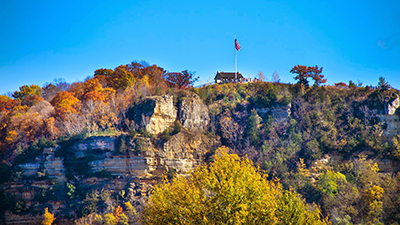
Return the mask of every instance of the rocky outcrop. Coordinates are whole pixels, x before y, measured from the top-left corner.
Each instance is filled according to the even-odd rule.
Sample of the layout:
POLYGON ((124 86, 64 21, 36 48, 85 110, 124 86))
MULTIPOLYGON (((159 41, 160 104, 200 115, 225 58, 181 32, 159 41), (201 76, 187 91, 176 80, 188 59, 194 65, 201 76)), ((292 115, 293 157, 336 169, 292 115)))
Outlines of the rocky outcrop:
POLYGON ((62 159, 54 156, 54 148, 45 148, 42 155, 40 157, 36 157, 34 164, 32 162, 19 165, 19 166, 23 171, 23 176, 30 176, 39 178, 48 176, 50 179, 54 179, 61 183, 65 182, 67 180, 64 173, 65 169, 62 159))
MULTIPOLYGON (((310 170, 314 171, 315 175, 316 175, 320 172, 323 171, 331 166, 338 166, 341 164, 350 162, 352 159, 352 157, 349 157, 344 154, 335 153, 333 154, 325 154, 321 159, 315 160, 311 163, 310 170)), ((398 161, 392 159, 384 158, 381 159, 375 158, 372 161, 378 165, 379 171, 381 173, 393 173, 399 170, 400 166, 398 162, 398 161)), ((372 156, 375 154, 372 152, 368 151, 364 151, 357 154, 359 155, 363 155, 367 157, 367 158, 372 156)), ((354 154, 353 156, 359 157, 354 154)))
MULTIPOLYGON (((105 152, 103 156, 99 159, 89 162, 92 172, 96 172, 105 171, 110 173, 111 175, 122 176, 130 175, 140 179, 146 178, 159 178, 160 172, 172 169, 179 173, 185 174, 190 172, 200 163, 207 153, 220 146, 219 140, 215 138, 211 138, 205 135, 194 135, 186 131, 182 131, 163 144, 162 149, 158 149, 153 146, 148 138, 136 138, 130 142, 128 149, 128 153, 123 155, 114 155, 109 151, 105 152)), ((116 142, 116 140, 108 139, 112 142, 116 142)))
POLYGON ((400 115, 396 112, 399 111, 400 102, 400 98, 399 95, 395 94, 393 95, 396 96, 389 101, 389 102, 384 103, 384 114, 382 115, 377 115, 380 120, 380 121, 384 123, 386 128, 383 133, 383 135, 387 137, 389 139, 396 136, 396 135, 400 135, 400 115))
POLYGON ((133 108, 131 114, 135 123, 141 127, 145 127, 146 131, 152 134, 158 134, 162 132, 173 124, 177 117, 177 110, 173 103, 173 96, 169 95, 163 96, 156 96, 148 97, 141 103, 133 108))
POLYGON ((392 98, 390 102, 385 103, 385 109, 384 111, 385 115, 393 115, 395 114, 397 109, 399 108, 400 104, 400 99, 399 95, 395 94, 395 98, 393 100, 392 98))
POLYGON ((289 102, 289 104, 284 106, 280 106, 272 107, 271 110, 271 114, 274 121, 278 122, 282 122, 287 121, 291 113, 290 108, 291 110, 291 105, 289 102))
POLYGON ((219 139, 210 137, 202 134, 198 134, 194 135, 190 133, 184 131, 174 136, 168 141, 164 145, 162 151, 158 152, 158 156, 163 160, 159 163, 167 169, 171 168, 175 169, 179 173, 185 174, 192 171, 196 165, 200 164, 206 155, 206 154, 210 153, 212 149, 215 149, 221 145, 219 139))
POLYGON ((386 128, 383 132, 383 135, 390 139, 396 136, 396 135, 400 135, 400 115, 378 115, 378 117, 380 120, 380 121, 384 123, 386 128))
POLYGON ((279 123, 282 122, 286 122, 290 116, 291 114, 291 105, 290 103, 287 105, 274 105, 273 107, 269 108, 256 108, 257 113, 263 117, 264 117, 268 114, 270 114, 274 120, 274 121, 279 123))
POLYGON ((200 98, 199 96, 193 93, 190 97, 184 97, 180 105, 179 110, 179 120, 183 127, 189 130, 194 131, 198 131, 207 130, 210 122, 209 112, 207 107, 200 98))

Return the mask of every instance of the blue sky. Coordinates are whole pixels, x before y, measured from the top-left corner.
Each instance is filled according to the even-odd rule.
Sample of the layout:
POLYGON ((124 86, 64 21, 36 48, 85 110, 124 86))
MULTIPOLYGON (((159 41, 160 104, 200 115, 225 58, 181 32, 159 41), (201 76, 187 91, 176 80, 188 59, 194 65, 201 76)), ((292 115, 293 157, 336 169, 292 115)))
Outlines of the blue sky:
POLYGON ((299 1, 252 1, 219 0, 185 1, 165 0, 153 1, 63 1, 55 0, 47 1, 0 1, 0 24, 1 28, 0 45, 0 94, 17 91, 20 86, 33 84, 42 85, 57 78, 62 78, 69 82, 82 81, 87 77, 93 75, 94 70, 101 68, 113 69, 119 65, 141 60, 160 66, 169 71, 179 71, 186 70, 195 71, 202 84, 212 79, 217 71, 235 71, 235 63, 234 34, 242 47, 238 54, 238 69, 246 77, 256 77, 261 70, 269 81, 275 69, 283 82, 295 82, 289 71, 295 64, 324 67, 323 73, 329 84, 352 81, 366 85, 376 85, 380 76, 385 77, 393 87, 400 88, 400 0, 385 0, 319 1, 315 0, 299 1))

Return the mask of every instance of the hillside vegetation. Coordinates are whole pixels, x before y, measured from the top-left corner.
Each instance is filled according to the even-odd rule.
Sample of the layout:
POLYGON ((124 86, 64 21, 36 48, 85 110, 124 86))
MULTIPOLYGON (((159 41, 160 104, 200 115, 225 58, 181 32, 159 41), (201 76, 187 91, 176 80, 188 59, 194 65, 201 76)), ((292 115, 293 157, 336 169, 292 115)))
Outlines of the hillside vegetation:
MULTIPOLYGON (((118 179, 106 170, 91 173, 90 161, 107 155, 102 152, 79 158, 73 155, 72 146, 90 137, 114 137, 119 151, 112 153, 112 157, 143 157, 148 145, 155 149, 162 149, 171 138, 185 136, 180 139, 188 143, 196 137, 206 137, 229 148, 230 153, 250 159, 268 181, 279 186, 280 195, 299 196, 317 212, 321 211, 321 218, 327 218, 334 224, 400 224, 400 162, 400 129, 387 121, 399 121, 399 91, 393 88, 381 77, 376 87, 341 83, 332 86, 322 85, 327 81, 318 67, 295 66, 291 72, 296 74, 297 84, 280 83, 276 74, 273 82, 230 83, 209 85, 199 88, 191 86, 196 79, 191 72, 169 73, 156 65, 148 66, 133 62, 113 69, 98 69, 83 82, 68 83, 58 80, 41 87, 37 85, 24 85, 10 96, 0 95, 0 125, 1 189, 1 213, 11 213, 17 215, 39 215, 55 211, 56 222, 61 223, 61 218, 83 224, 87 223, 130 224, 138 222, 143 209, 147 218, 151 218, 151 209, 146 208, 146 199, 155 185, 167 182, 159 179, 139 184, 143 195, 138 194, 139 185, 127 186, 118 191, 100 186, 83 186, 84 181, 92 177, 118 179), (193 131, 184 127, 178 119, 161 134, 150 134, 143 125, 133 118, 137 106, 143 103, 149 96, 173 96, 173 105, 179 108, 185 99, 196 96, 207 106, 209 121, 206 129, 193 131), (26 176, 21 166, 38 161, 49 149, 55 149, 55 155, 61 158, 66 169, 66 181, 60 183, 49 178, 42 167, 43 175, 26 176), (28 205, 22 194, 5 192, 12 186, 41 181, 51 182, 45 188, 35 189, 35 196, 28 205), (51 202, 58 200, 65 205, 58 211, 51 202), (314 81, 314 85, 309 85, 309 77, 314 81)), ((171 166, 168 171, 159 171, 175 182, 185 182, 173 177, 178 173, 171 166)), ((203 153, 205 164, 214 161, 216 148, 203 153)))

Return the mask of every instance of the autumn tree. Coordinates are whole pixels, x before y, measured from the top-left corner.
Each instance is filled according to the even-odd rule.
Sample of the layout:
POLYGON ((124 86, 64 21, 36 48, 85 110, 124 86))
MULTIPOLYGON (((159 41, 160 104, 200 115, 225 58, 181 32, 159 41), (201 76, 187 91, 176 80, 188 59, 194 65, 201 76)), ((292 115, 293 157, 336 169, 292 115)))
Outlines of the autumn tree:
POLYGON ((54 79, 52 83, 45 83, 45 84, 42 88, 42 96, 45 100, 50 101, 56 94, 57 93, 63 91, 68 90, 69 86, 69 85, 64 79, 60 78, 58 79, 54 79))
POLYGON ((27 86, 29 85, 25 85, 20 87, 20 91, 15 91, 12 95, 15 99, 20 100, 22 105, 32 106, 33 105, 43 100, 42 95, 42 89, 37 85, 33 85, 27 86))
POLYGON ((266 176, 247 158, 241 159, 237 154, 228 154, 228 149, 220 148, 216 153, 214 162, 208 166, 204 164, 196 168, 194 172, 188 177, 176 177, 170 182, 165 178, 164 182, 156 187, 144 207, 142 218, 143 224, 277 224, 327 224, 327 220, 321 220, 319 207, 315 206, 313 211, 294 191, 284 191, 278 180, 268 181, 266 176))
POLYGON ((199 78, 200 77, 193 77, 194 73, 187 70, 185 70, 181 72, 175 72, 167 73, 166 75, 166 79, 168 83, 169 86, 174 88, 181 89, 186 89, 195 83, 199 78))
POLYGON ((12 99, 9 97, 4 95, 0 95, 0 113, 2 112, 6 112, 6 113, 10 112, 13 108, 20 104, 19 101, 12 99))
POLYGON ((114 71, 112 69, 108 69, 102 68, 94 71, 94 77, 98 79, 101 83, 104 86, 108 86, 108 82, 111 78, 112 75, 114 71))
POLYGON ((280 83, 281 80, 280 79, 279 75, 276 70, 275 70, 273 74, 272 75, 272 81, 275 83, 280 83))
POLYGON ((129 86, 133 85, 135 81, 136 80, 134 75, 129 69, 126 65, 121 65, 117 67, 111 75, 109 79, 110 80, 109 82, 116 90, 120 89, 124 90, 125 89, 129 86))
POLYGON ((67 113, 77 113, 77 110, 76 110, 79 106, 79 99, 76 98, 71 92, 67 91, 62 91, 64 92, 58 92, 55 97, 54 97, 50 103, 53 105, 56 111, 57 115, 61 116, 67 113))
POLYGON ((24 98, 28 96, 33 96, 35 95, 40 97, 42 94, 42 89, 37 85, 33 85, 27 86, 29 85, 25 85, 23 86, 19 87, 20 91, 16 91, 12 94, 12 98, 13 97, 16 99, 22 100, 24 98))
POLYGON ((335 83, 334 85, 339 88, 348 88, 349 86, 343 82, 338 82, 340 83, 335 83))
POLYGON ((42 225, 51 225, 55 219, 53 214, 51 214, 48 210, 48 208, 45 208, 45 212, 43 216, 44 218, 43 222, 42 220, 42 225))
POLYGON ((327 79, 324 79, 324 75, 321 74, 322 72, 323 67, 319 68, 318 67, 317 65, 313 67, 309 66, 309 67, 301 65, 298 65, 293 67, 290 71, 290 73, 297 74, 294 78, 296 81, 297 79, 299 84, 300 83, 307 87, 309 86, 309 82, 308 82, 307 78, 312 78, 314 81, 314 86, 318 86, 321 84, 326 83, 327 79))

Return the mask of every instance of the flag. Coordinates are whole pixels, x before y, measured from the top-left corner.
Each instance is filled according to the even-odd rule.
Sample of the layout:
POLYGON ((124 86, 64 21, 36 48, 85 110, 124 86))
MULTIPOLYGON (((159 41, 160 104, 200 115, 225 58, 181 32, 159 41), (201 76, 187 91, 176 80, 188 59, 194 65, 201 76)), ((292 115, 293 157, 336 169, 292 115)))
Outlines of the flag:
POLYGON ((235 47, 237 51, 239 51, 241 47, 237 41, 237 39, 235 39, 235 47))

